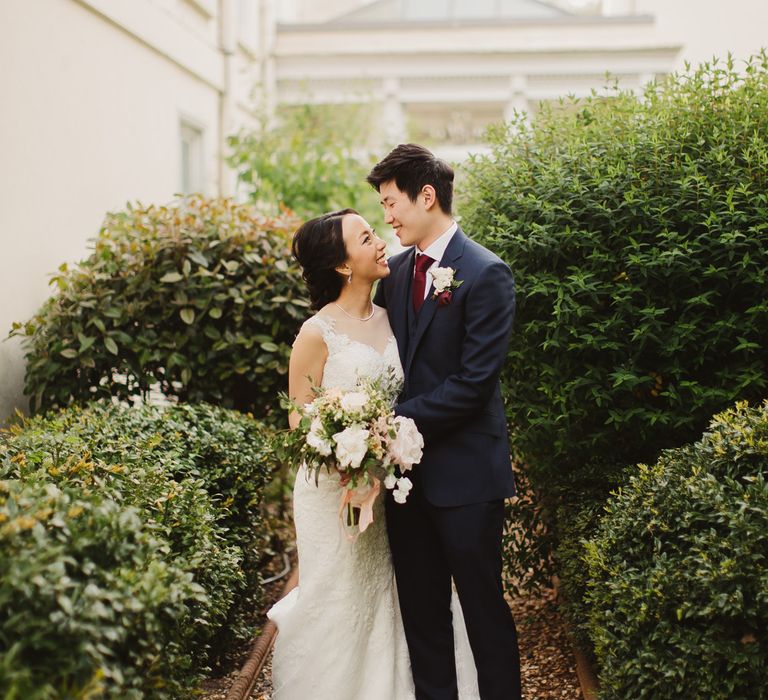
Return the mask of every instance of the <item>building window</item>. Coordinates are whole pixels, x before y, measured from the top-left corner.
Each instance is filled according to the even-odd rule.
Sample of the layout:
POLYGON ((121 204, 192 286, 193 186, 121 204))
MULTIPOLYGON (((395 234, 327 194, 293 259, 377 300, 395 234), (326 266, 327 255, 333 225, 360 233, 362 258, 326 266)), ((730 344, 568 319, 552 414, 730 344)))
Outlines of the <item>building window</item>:
POLYGON ((180 181, 181 193, 186 194, 203 192, 204 186, 203 159, 203 129, 183 119, 180 124, 180 141, 181 151, 180 170, 181 176, 180 181))

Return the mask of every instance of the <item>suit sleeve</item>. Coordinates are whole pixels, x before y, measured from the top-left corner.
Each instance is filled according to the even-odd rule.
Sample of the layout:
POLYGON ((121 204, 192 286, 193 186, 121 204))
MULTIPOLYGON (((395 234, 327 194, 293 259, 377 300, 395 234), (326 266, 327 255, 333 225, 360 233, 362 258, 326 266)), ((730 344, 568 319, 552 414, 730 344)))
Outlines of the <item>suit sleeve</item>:
POLYGON ((449 376, 432 391, 409 399, 397 405, 395 414, 412 418, 420 430, 428 439, 456 428, 483 409, 493 395, 506 357, 515 309, 515 284, 509 267, 502 262, 494 262, 480 273, 465 296, 465 324, 461 352, 460 370, 449 376))

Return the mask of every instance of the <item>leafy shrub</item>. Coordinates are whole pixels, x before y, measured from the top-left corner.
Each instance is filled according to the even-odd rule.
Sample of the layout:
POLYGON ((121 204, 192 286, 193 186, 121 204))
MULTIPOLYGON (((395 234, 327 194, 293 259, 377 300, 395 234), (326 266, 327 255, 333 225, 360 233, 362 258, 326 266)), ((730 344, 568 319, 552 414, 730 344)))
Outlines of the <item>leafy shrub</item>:
MULTIPOLYGON (((543 107, 532 123, 523 116, 490 131, 491 153, 473 158, 464 169, 465 195, 459 202, 463 227, 509 263, 517 281, 516 323, 503 375, 513 454, 526 468, 543 513, 551 515, 549 537, 539 548, 556 544, 561 579, 577 614, 583 611, 577 596, 585 584, 579 561, 564 562, 579 549, 578 541, 595 526, 594 505, 603 502, 627 465, 654 461, 662 450, 696 440, 712 415, 739 399, 761 400, 768 385, 768 305, 764 292, 768 278, 768 78, 768 56, 760 54, 740 76, 731 64, 713 64, 647 87, 642 98, 618 90, 608 99, 598 95, 557 108, 543 107), (567 570, 582 576, 579 581, 567 581, 567 570)), ((525 566, 508 548, 509 568, 525 566)))
POLYGON ((593 652, 589 632, 589 619, 590 607, 585 598, 590 580, 589 572, 583 561, 585 542, 595 535, 604 511, 606 489, 611 483, 615 488, 624 482, 617 474, 609 482, 598 485, 586 485, 559 498, 554 517, 550 519, 547 535, 551 541, 544 544, 552 544, 552 558, 560 582, 558 597, 561 603, 561 611, 568 623, 572 639, 586 655, 592 656, 593 652))
POLYGON ((377 198, 365 179, 376 160, 372 152, 371 136, 382 132, 374 127, 372 104, 354 104, 336 105, 305 104, 279 107, 276 120, 263 115, 260 126, 254 131, 244 131, 230 138, 229 143, 232 153, 229 159, 230 165, 238 170, 240 180, 255 205, 269 215, 276 215, 286 207, 302 218, 309 219, 325 212, 350 207, 357 209, 372 226, 379 228, 383 225, 382 211, 377 198))
POLYGON ((504 375, 514 451, 530 470, 535 485, 569 484, 641 461, 653 461, 662 449, 687 443, 699 436, 711 415, 739 399, 761 400, 768 384, 768 303, 764 295, 768 274, 768 55, 755 57, 742 78, 732 66, 708 66, 648 87, 642 100, 622 91, 610 99, 594 97, 576 105, 575 111, 543 109, 531 124, 522 117, 491 132, 491 154, 473 158, 467 169, 467 195, 461 205, 465 228, 510 263, 518 286, 517 318, 504 375))
POLYGON ((552 532, 548 525, 550 519, 545 506, 541 505, 544 501, 532 486, 526 470, 516 465, 515 471, 516 496, 505 503, 505 523, 502 542, 505 567, 503 578, 505 588, 510 595, 517 596, 534 590, 541 584, 547 585, 551 583, 554 570, 551 548, 552 532))
POLYGON ((637 474, 610 500, 596 536, 588 545, 590 629, 601 668, 601 698, 636 698, 710 700, 714 698, 768 698, 768 459, 768 402, 754 409, 743 402, 715 417, 700 442, 663 453, 654 466, 641 465, 637 474))
MULTIPOLYGON (((247 416, 208 405, 130 408, 97 404, 33 418, 4 437, 0 447, 0 477, 17 489, 37 489, 38 496, 54 489, 70 499, 85 499, 95 511, 107 513, 106 519, 77 520, 79 506, 72 507, 79 529, 47 514, 37 498, 27 510, 40 521, 38 536, 8 545, 17 549, 0 587, 0 664, 14 669, 8 677, 29 683, 47 681, 79 685, 102 680, 114 694, 133 687, 154 697, 171 697, 177 688, 187 685, 236 638, 242 639, 252 633, 252 611, 258 607, 261 592, 259 570, 266 552, 268 533, 260 513, 260 497, 269 474, 268 431, 247 416), (191 591, 182 598, 171 585, 153 591, 155 603, 138 608, 132 630, 121 630, 131 597, 141 599, 142 571, 166 571, 165 575, 191 591), (107 556, 102 545, 110 536, 110 518, 152 538, 154 545, 137 555, 126 549, 107 556), (70 599, 88 601, 87 592, 104 589, 103 630, 93 631, 92 610, 60 602, 54 593, 63 572, 71 583, 70 599), (79 665, 59 658, 41 661, 41 645, 86 646, 95 644, 100 639, 98 649, 79 665), (63 611, 62 625, 50 628, 47 615, 19 616, 20 589, 33 603, 27 607, 63 611), (28 569, 41 570, 36 587, 29 588, 28 569), (166 683, 165 690, 155 688, 155 683, 166 683), (176 610, 169 619, 165 610, 176 610)), ((18 505, 7 505, 6 517, 19 519, 18 505)))
MULTIPOLYGON (((278 391, 284 388, 290 346, 307 312, 304 285, 289 253, 289 233, 297 222, 286 219, 266 219, 256 214, 252 207, 192 196, 169 206, 133 207, 108 215, 90 256, 71 271, 64 263, 52 280, 59 290, 28 323, 15 323, 11 335, 25 336, 27 367, 25 392, 32 397, 32 410, 56 408, 104 397, 125 400, 138 396, 147 397, 151 386, 157 385, 164 395, 186 402, 210 402, 268 417, 278 391)), ((273 419, 282 420, 281 411, 273 419)))
POLYGON ((182 563, 171 559, 170 547, 156 528, 146 524, 134 508, 127 508, 95 492, 79 495, 75 489, 62 490, 52 483, 0 480, 0 545, 4 553, 0 561, 0 690, 5 698, 32 700, 65 697, 109 697, 114 698, 177 697, 195 675, 189 637, 196 627, 207 623, 208 596, 182 563), (193 609, 204 617, 198 619, 190 613, 193 609))

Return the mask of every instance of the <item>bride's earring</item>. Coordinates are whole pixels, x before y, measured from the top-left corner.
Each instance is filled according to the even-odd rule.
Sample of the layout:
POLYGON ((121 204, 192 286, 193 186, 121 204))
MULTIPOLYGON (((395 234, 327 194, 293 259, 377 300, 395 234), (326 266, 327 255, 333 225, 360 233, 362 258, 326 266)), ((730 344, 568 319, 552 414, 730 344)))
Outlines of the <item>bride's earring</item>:
POLYGON ((352 280, 352 272, 350 272, 350 274, 348 276, 348 284, 351 284, 352 280))

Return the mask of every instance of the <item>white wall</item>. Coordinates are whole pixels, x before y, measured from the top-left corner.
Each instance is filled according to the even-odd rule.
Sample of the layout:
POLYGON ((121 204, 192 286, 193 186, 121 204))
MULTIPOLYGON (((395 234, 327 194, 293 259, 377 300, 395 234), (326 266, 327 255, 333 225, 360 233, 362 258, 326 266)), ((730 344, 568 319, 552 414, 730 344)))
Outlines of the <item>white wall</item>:
MULTIPOLYGON (((26 321, 52 292, 46 277, 65 261, 74 262, 87 256, 87 239, 96 235, 106 211, 123 208, 128 199, 162 203, 171 200, 180 188, 180 120, 183 116, 203 128, 204 192, 218 194, 229 177, 222 168, 220 113, 224 62, 216 42, 215 20, 199 8, 215 10, 219 3, 211 0, 199 4, 186 0, 1 0, 0 5, 0 282, 0 341, 6 338, 13 321, 26 321)), ((18 338, 0 342, 0 424, 15 408, 28 409, 22 394, 24 363, 18 338)), ((243 120, 248 116, 241 104, 231 118, 243 120)), ((248 72, 250 63, 239 57, 239 72, 248 72)))
POLYGON ((710 60, 714 56, 725 58, 729 50, 737 59, 744 60, 764 47, 768 47, 768 1, 763 0, 660 0, 633 0, 635 12, 655 16, 656 36, 660 42, 681 43, 683 47, 676 66, 676 70, 683 70, 685 60, 695 64, 710 60))

